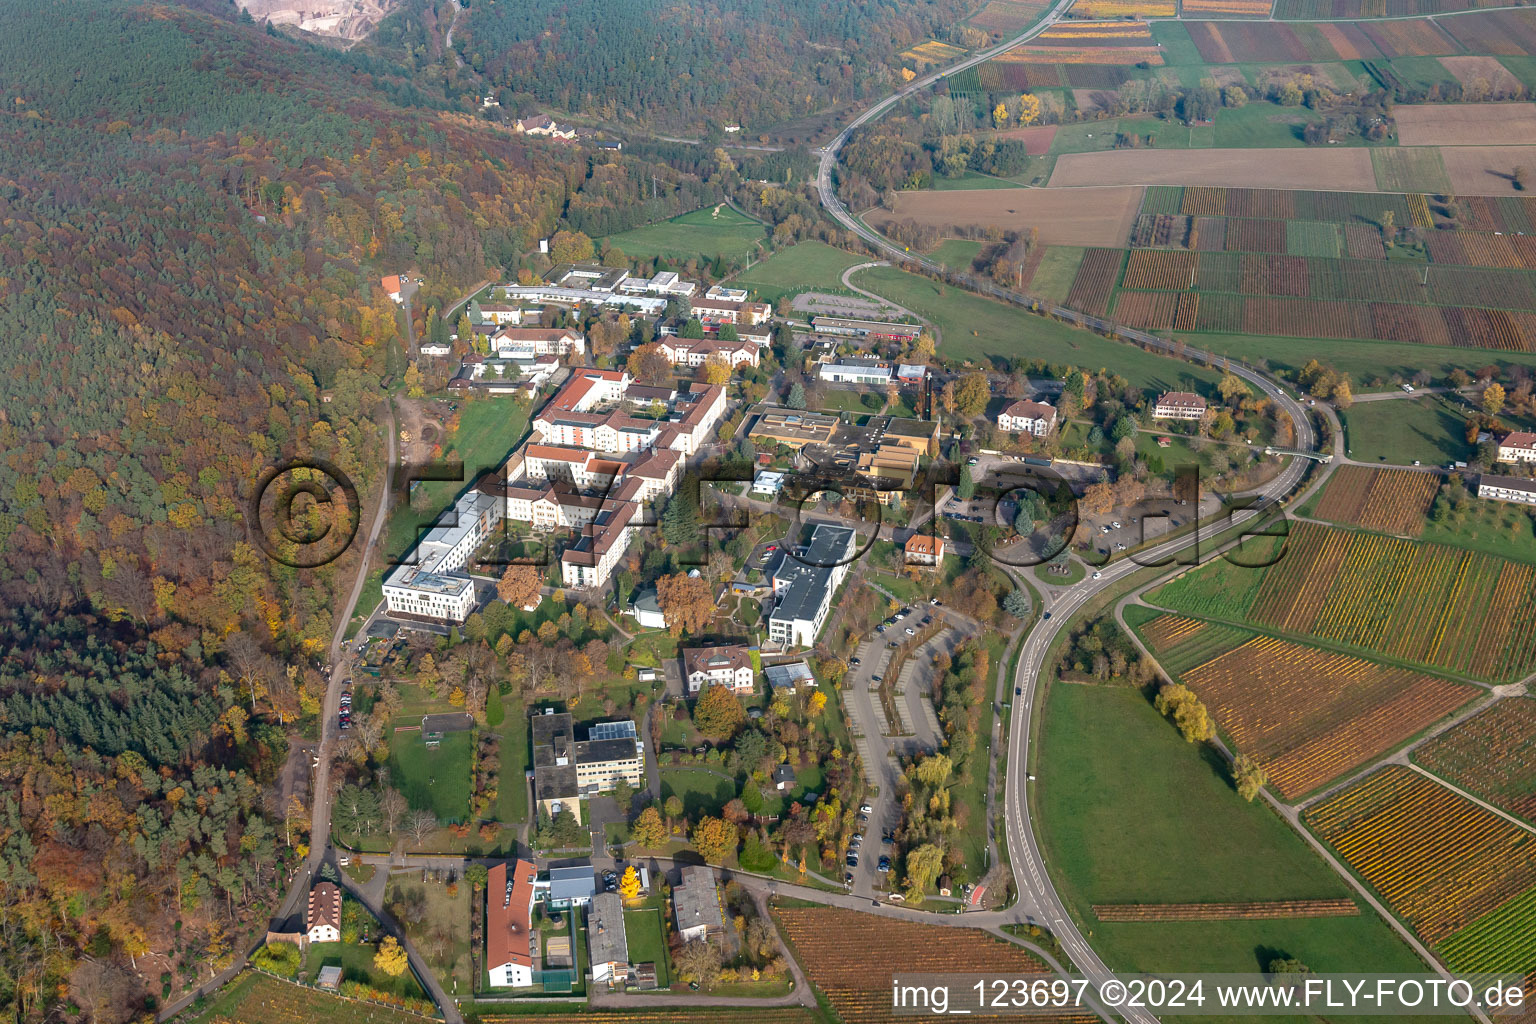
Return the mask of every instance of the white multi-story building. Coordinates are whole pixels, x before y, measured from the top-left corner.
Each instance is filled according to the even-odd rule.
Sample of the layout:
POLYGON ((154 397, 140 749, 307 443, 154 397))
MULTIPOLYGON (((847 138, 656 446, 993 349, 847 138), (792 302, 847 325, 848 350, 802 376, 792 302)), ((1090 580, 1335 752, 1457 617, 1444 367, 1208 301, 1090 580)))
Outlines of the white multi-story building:
POLYGON ((501 358, 512 359, 551 355, 564 357, 573 355, 580 356, 585 354, 585 338, 580 332, 570 329, 507 327, 492 336, 491 344, 501 358))
POLYGON ((531 862, 519 861, 497 863, 489 869, 487 883, 485 953, 490 986, 500 988, 530 987, 533 983, 533 947, 532 916, 537 870, 531 862))
POLYGON ((687 649, 683 650, 683 666, 689 694, 697 694, 705 687, 711 685, 724 685, 737 694, 750 695, 755 691, 755 677, 750 652, 741 644, 687 649))
POLYGON ((852 528, 822 524, 816 527, 804 552, 796 557, 787 556, 771 578, 776 604, 769 620, 769 637, 782 646, 812 647, 827 618, 835 592, 845 578, 857 546, 857 534, 852 528))
POLYGON ((634 501, 610 499, 598 511, 592 522, 583 527, 577 541, 561 553, 562 582, 567 589, 585 590, 604 586, 628 547, 633 531, 640 523, 639 507, 634 501))
POLYGON ((474 583, 463 570, 479 546, 499 527, 504 515, 504 502, 477 489, 466 492, 418 544, 414 552, 415 564, 399 565, 384 578, 383 592, 388 612, 412 617, 463 622, 477 605, 474 583))
POLYGON ((1009 404, 998 414, 998 428, 1006 432, 1025 433, 1045 437, 1055 425, 1056 409, 1048 404, 1020 399, 1009 404))
POLYGON ((1498 443, 1497 461, 1505 463, 1529 463, 1536 462, 1536 433, 1521 431, 1514 431, 1501 438, 1498 443))
POLYGON ((1206 411, 1207 404, 1204 398, 1192 393, 1184 392, 1168 392, 1160 396, 1155 405, 1153 416, 1157 419, 1190 420, 1200 420, 1206 411))
POLYGON ((696 368, 710 361, 721 361, 734 368, 741 365, 758 366, 760 361, 760 347, 754 342, 742 340, 730 341, 715 339, 685 339, 675 336, 669 336, 658 342, 662 354, 673 364, 696 368))
POLYGON ((818 373, 821 380, 837 383, 846 383, 870 386, 887 386, 892 383, 893 370, 890 364, 876 359, 844 358, 819 364, 818 373))
POLYGON ((1477 495, 1480 499, 1513 502, 1536 506, 1536 480, 1506 476, 1484 474, 1480 477, 1477 489, 1477 495))

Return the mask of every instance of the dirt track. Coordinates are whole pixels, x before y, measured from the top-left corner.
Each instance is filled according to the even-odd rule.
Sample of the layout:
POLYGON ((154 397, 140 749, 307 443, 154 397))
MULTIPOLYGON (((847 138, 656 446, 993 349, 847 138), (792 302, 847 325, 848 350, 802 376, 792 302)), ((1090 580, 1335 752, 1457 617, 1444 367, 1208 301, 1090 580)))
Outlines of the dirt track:
POLYGON ((1120 246, 1126 242, 1144 191, 1137 185, 1063 192, 1040 189, 991 189, 939 192, 899 192, 895 212, 873 211, 864 218, 875 228, 894 220, 910 220, 942 228, 974 224, 995 224, 1007 231, 1027 231, 1030 227, 1038 228, 1041 243, 1061 245, 1120 246))
POLYGON ((1211 186, 1366 191, 1377 190, 1369 152, 1363 148, 1342 149, 1262 149, 1126 150, 1060 155, 1049 183, 1050 188, 1117 185, 1207 185, 1211 186))
POLYGON ((1464 146, 1481 147, 1493 142, 1502 145, 1521 145, 1536 144, 1536 103, 1502 104, 1401 105, 1394 108, 1393 115, 1398 125, 1400 142, 1404 146, 1464 146))

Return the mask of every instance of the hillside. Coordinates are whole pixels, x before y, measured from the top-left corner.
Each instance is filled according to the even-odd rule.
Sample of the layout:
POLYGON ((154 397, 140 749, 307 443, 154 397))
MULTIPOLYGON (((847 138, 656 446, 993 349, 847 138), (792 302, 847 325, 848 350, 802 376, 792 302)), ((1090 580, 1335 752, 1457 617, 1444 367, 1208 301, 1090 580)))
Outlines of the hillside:
POLYGON ((472 5, 464 30, 455 32, 455 46, 494 86, 565 110, 623 123, 690 128, 708 120, 742 124, 749 133, 841 103, 885 94, 893 80, 890 62, 896 52, 951 28, 972 5, 961 0, 935 0, 922 4, 829 4, 816 0, 719 0, 683 5, 647 0, 621 5, 594 0, 483 0, 472 5))
POLYGON ((95 1020, 122 1022, 230 958, 265 921, 290 863, 304 849, 308 810, 283 803, 279 782, 291 728, 316 712, 323 681, 310 664, 330 643, 334 597, 355 573, 357 549, 322 569, 298 571, 269 559, 250 541, 244 504, 262 468, 297 454, 329 459, 371 497, 380 485, 382 385, 405 369, 396 309, 378 288, 379 275, 410 269, 428 281, 416 303, 417 318, 480 279, 519 268, 523 252, 570 214, 614 231, 698 205, 710 189, 674 171, 672 194, 638 204, 650 168, 627 157, 600 164, 574 148, 533 145, 464 117, 381 60, 288 41, 209 0, 207 8, 86 0, 68 5, 0 5, 0 422, 0 887, 3 891, 0 1012, 19 1020, 74 1019, 68 1005, 92 1007, 95 1020))

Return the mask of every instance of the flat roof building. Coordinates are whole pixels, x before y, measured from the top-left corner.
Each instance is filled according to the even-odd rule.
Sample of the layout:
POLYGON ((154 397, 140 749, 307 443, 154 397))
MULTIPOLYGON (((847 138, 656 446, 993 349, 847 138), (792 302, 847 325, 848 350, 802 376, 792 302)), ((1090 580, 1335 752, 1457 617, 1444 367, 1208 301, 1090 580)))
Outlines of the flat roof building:
POLYGON ((589 945, 589 962, 594 982, 623 980, 628 973, 629 961, 622 900, 618 893, 605 892, 594 895, 589 908, 587 919, 587 930, 589 945))
POLYGON ((577 741, 573 717, 570 713, 549 711, 531 716, 535 800, 539 810, 552 816, 562 811, 570 811, 579 823, 582 819, 579 799, 612 790, 621 781, 638 788, 643 778, 643 750, 632 722, 599 722, 587 731, 587 739, 577 741))
POLYGON ((822 523, 816 526, 803 555, 797 556, 787 554, 771 579, 776 603, 769 620, 769 638, 783 646, 812 647, 826 620, 835 592, 844 579, 857 548, 857 535, 854 529, 822 523))
POLYGON ((694 941, 724 938, 724 925, 714 869, 706 866, 686 866, 681 869, 681 882, 672 892, 675 921, 679 938, 685 943, 694 941))

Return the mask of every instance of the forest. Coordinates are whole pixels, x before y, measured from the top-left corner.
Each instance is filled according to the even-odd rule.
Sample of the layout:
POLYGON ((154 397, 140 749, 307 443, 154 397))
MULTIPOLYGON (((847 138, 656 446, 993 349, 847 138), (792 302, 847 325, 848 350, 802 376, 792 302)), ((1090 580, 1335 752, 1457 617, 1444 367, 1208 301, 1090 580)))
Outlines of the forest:
POLYGON ((380 275, 408 271, 426 281, 414 311, 422 334, 426 315, 488 277, 517 273, 534 242, 575 221, 605 231, 692 208, 718 190, 701 176, 669 167, 653 201, 653 164, 630 156, 531 143, 460 112, 446 94, 372 53, 342 53, 264 31, 220 0, 173 5, 87 0, 64 6, 0 5, 0 12, 0 355, 0 1016, 27 1021, 89 1015, 114 1024, 143 1016, 228 962, 264 931, 286 867, 306 849, 309 809, 281 783, 291 734, 312 726, 324 680, 315 667, 331 642, 333 603, 357 571, 357 547, 320 569, 298 570, 270 560, 252 540, 245 514, 248 493, 263 469, 293 455, 318 456, 340 467, 369 501, 381 483, 383 388, 406 370, 401 315, 377 285, 380 275))
POLYGON ((843 103, 883 94, 891 85, 893 53, 944 30, 964 16, 972 5, 954 0, 907 5, 885 0, 862 4, 829 4, 819 0, 721 0, 681 5, 652 0, 623 4, 586 0, 476 0, 463 32, 455 32, 455 46, 497 91, 611 122, 689 128, 706 123, 741 124, 748 134, 843 103))

